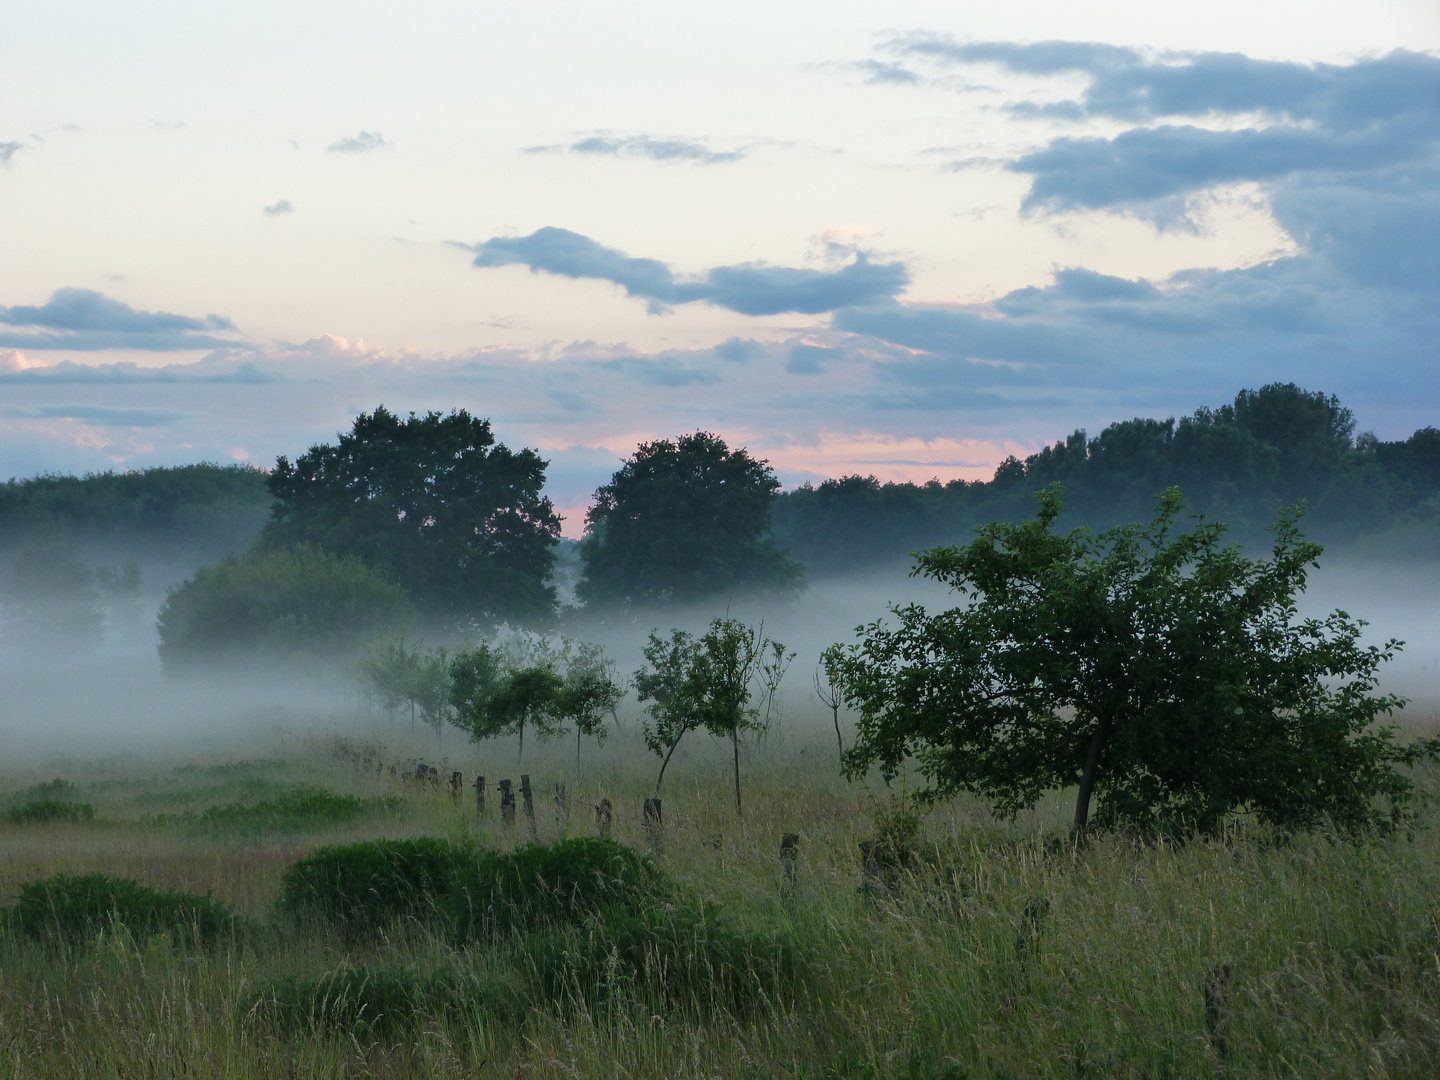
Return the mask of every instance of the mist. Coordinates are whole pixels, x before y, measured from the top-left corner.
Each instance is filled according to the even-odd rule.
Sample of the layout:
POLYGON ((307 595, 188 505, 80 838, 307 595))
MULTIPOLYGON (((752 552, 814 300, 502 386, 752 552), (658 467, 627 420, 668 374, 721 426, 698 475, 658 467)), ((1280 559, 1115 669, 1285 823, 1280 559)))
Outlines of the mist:
MULTIPOLYGON (((10 625, 0 664, 5 693, 0 700, 0 740, 8 770, 54 770, 73 764, 114 766, 202 755, 224 757, 257 753, 282 741, 321 735, 379 735, 420 752, 434 752, 435 736, 422 727, 412 737, 408 720, 384 716, 365 701, 344 662, 283 670, 257 663, 177 677, 161 671, 154 618, 169 583, 155 575, 132 611, 106 613, 103 638, 93 642, 27 641, 23 626, 10 625)), ((777 696, 779 711, 770 740, 834 738, 830 713, 814 695, 812 680, 825 647, 855 640, 856 627, 886 617, 888 605, 916 602, 935 612, 958 603, 955 593, 930 580, 909 577, 907 564, 898 563, 864 573, 818 578, 793 601, 741 596, 688 605, 602 616, 572 607, 565 610, 554 632, 603 646, 627 692, 617 709, 625 732, 638 733, 643 711, 628 684, 650 631, 677 628, 699 633, 716 617, 728 615, 763 628, 796 655, 777 696)), ((1367 622, 1364 641, 1377 646, 1394 637, 1405 642, 1395 659, 1381 668, 1381 690, 1412 699, 1401 718, 1407 726, 1434 727, 1440 709, 1440 565, 1324 555, 1298 605, 1301 617, 1323 615, 1337 608, 1367 622)), ((474 755, 462 730, 447 726, 440 745, 444 753, 474 755)), ((704 737, 691 736, 676 762, 704 752, 704 737)), ((430 636, 425 644, 461 644, 462 638, 430 636)), ((840 714, 848 744, 848 717, 840 714)), ((607 747, 586 755, 612 753, 607 747)))

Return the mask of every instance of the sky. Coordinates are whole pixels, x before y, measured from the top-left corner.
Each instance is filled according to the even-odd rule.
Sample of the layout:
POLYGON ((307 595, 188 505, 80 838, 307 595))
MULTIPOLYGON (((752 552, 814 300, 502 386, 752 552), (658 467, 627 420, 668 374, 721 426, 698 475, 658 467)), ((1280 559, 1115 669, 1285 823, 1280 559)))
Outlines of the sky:
POLYGON ((1394 439, 1440 420, 1440 13, 1435 0, 1020 3, 405 3, 16 3, 6 4, 5 63, 0 66, 0 478, 207 461, 268 463, 334 437, 361 411, 465 408, 492 421, 500 442, 540 448, 569 535, 579 535, 589 495, 639 442, 705 428, 768 459, 787 486, 855 472, 892 480, 987 478, 1001 459, 1129 416, 1178 416, 1274 380, 1337 394, 1363 429, 1394 439))

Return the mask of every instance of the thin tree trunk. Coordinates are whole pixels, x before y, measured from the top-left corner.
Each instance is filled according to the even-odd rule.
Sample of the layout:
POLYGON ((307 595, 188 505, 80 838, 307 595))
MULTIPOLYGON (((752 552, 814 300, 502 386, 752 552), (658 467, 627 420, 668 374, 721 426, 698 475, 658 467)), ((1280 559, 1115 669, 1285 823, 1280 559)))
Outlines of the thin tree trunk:
POLYGON ((671 745, 662 763, 662 767, 657 779, 656 794, 658 796, 664 773, 669 761, 685 732, 683 731, 671 745))
POLYGON ((517 764, 523 762, 523 748, 524 722, 522 719, 519 726, 519 751, 517 757, 517 764))
POLYGON ((840 769, 844 770, 844 757, 843 742, 840 728, 838 720, 838 706, 832 706, 832 711, 837 740, 837 748, 839 756, 840 769))
POLYGON ((1082 835, 1087 828, 1090 802, 1099 761, 1105 743, 1110 732, 1110 724, 1106 718, 1097 719, 1095 731, 1092 737, 1078 791, 1072 832, 1072 836, 1082 835))
POLYGON ((734 753, 734 767, 735 789, 737 805, 737 816, 743 816, 743 809, 741 801, 741 793, 738 748, 738 716, 732 727, 732 746, 734 753))

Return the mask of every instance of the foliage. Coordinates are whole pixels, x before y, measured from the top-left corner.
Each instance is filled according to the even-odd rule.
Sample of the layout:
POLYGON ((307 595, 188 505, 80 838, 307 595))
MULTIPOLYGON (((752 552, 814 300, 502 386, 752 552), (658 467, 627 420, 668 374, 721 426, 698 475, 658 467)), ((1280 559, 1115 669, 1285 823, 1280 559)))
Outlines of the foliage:
POLYGON ((645 745, 663 759, 656 783, 657 795, 669 761, 683 736, 703 725, 699 687, 695 679, 697 644, 692 634, 673 628, 668 642, 655 631, 650 632, 643 654, 647 665, 633 673, 632 682, 640 702, 649 702, 645 710, 650 719, 643 726, 645 745))
POLYGON ((2 820, 14 824, 31 824, 61 821, 74 822, 91 821, 95 813, 91 804, 51 798, 47 798, 27 802, 4 812, 2 820))
POLYGON ((31 938, 80 942, 119 925, 138 938, 163 933, 195 943, 211 943, 222 937, 236 935, 243 927, 231 907, 213 898, 177 890, 158 890, 132 880, 95 873, 79 875, 62 873, 46 879, 27 882, 20 887, 18 903, 10 910, 10 925, 31 938))
POLYGON ((476 972, 453 967, 440 967, 426 971, 411 967, 346 965, 314 978, 285 977, 268 985, 252 998, 246 1011, 252 1017, 262 1018, 278 1030, 322 1033, 336 1029, 357 1040, 412 1032, 420 1023, 438 1021, 473 1022, 477 1015, 514 1023, 522 1017, 522 1003, 516 988, 501 980, 481 977, 476 972))
POLYGON ((769 704, 794 655, 765 635, 763 625, 751 627, 734 618, 716 618, 700 638, 673 628, 668 642, 653 630, 643 651, 648 666, 638 669, 631 678, 640 700, 652 702, 646 710, 653 722, 644 727, 647 748, 663 758, 656 788, 657 792, 671 756, 686 732, 703 727, 714 736, 731 740, 737 809, 741 809, 739 742, 743 732, 763 730, 764 720, 752 702, 757 693, 769 704))
POLYGON ((507 852, 483 851, 467 844, 431 838, 371 841, 322 848, 287 868, 277 906, 282 913, 354 932, 373 932, 404 920, 412 920, 471 941, 505 929, 570 924, 615 903, 639 908, 669 895, 671 887, 661 871, 626 846, 604 838, 580 837, 545 845, 529 844, 507 852))
POLYGON ((489 423, 462 410, 402 418, 381 407, 357 417, 350 432, 339 435, 336 444, 318 444, 292 462, 279 457, 268 484, 277 501, 264 535, 267 544, 284 547, 307 543, 366 561, 400 584, 423 611, 459 623, 489 626, 504 620, 532 623, 549 621, 556 607, 555 591, 548 583, 561 523, 549 499, 541 494, 546 464, 531 448, 515 452, 496 442, 489 423))
POLYGON ((1176 485, 1185 490, 1192 506, 1214 519, 1229 521, 1238 540, 1263 544, 1276 504, 1306 500, 1311 531, 1331 544, 1361 539, 1411 558, 1440 556, 1440 517, 1422 507, 1440 493, 1440 431, 1427 426, 1403 441, 1385 442, 1365 433, 1355 437, 1353 415, 1335 398, 1288 383, 1241 391, 1232 404, 1199 410, 1177 421, 1139 418, 1112 424, 1093 437, 1079 430, 1022 461, 1008 458, 987 482, 880 483, 875 477, 847 476, 778 495, 774 510, 774 537, 814 574, 832 574, 905 557, 913 550, 940 544, 982 522, 1028 517, 1031 492, 1057 481, 1065 484, 1067 521, 1100 529, 1148 515, 1154 492, 1176 485))
POLYGON ((200 819, 203 824, 224 828, 246 830, 297 831, 304 828, 353 822, 376 810, 396 810, 400 801, 394 795, 363 800, 353 795, 336 793, 319 787, 302 787, 256 803, 233 803, 209 807, 202 814, 200 819))
POLYGON ((751 458, 745 449, 731 450, 721 438, 703 431, 677 438, 642 444, 607 484, 600 487, 586 516, 587 532, 580 549, 585 571, 576 593, 588 604, 625 606, 701 599, 743 590, 791 595, 801 586, 801 569, 769 538, 771 507, 780 484, 766 462, 751 458))
POLYGON ((0 547, 17 546, 36 534, 54 536, 88 550, 101 546, 125 555, 193 565, 214 560, 248 545, 262 527, 272 505, 264 472, 246 465, 198 464, 71 476, 48 474, 0 484, 0 547))
POLYGON ((407 648, 403 637, 386 637, 365 646, 358 667, 363 685, 391 712, 407 703, 411 708, 412 726, 417 710, 421 720, 439 734, 452 714, 451 662, 446 648, 426 650, 418 646, 407 648))
POLYGON ((1375 693, 1377 668, 1398 645, 1361 647, 1361 624, 1340 610, 1323 619, 1295 620, 1295 598, 1322 549, 1300 537, 1296 509, 1281 512, 1270 561, 1250 560, 1235 546, 1221 546, 1225 526, 1201 520, 1188 534, 1173 532, 1182 499, 1174 488, 1161 495, 1150 526, 1126 525, 1095 536, 1083 528, 1058 534, 1059 487, 1039 493, 1039 514, 1029 523, 985 525, 968 546, 938 548, 917 556, 916 571, 968 594, 968 604, 932 617, 918 605, 892 609, 900 626, 871 623, 856 646, 831 648, 825 660, 860 713, 859 736, 847 759, 855 775, 878 763, 888 778, 914 753, 935 797, 972 790, 1009 815, 1033 805, 1045 790, 1078 784, 1074 828, 1086 828, 1092 793, 1100 798, 1100 821, 1149 829, 1213 831, 1231 812, 1246 811, 1285 829, 1329 823, 1349 831, 1396 824, 1405 817, 1412 784, 1394 766, 1419 760, 1421 749, 1396 746, 1389 729, 1371 726, 1403 702, 1375 693))
POLYGON ((411 613, 404 592, 354 556, 339 556, 302 544, 292 549, 255 548, 241 557, 231 556, 212 566, 201 568, 190 580, 170 590, 157 618, 160 656, 168 671, 224 659, 263 657, 271 660, 341 656, 356 652, 364 640, 403 628, 411 613))
POLYGON ((3 600, 8 633, 13 637, 30 645, 48 645, 60 641, 97 641, 103 634, 104 618, 95 572, 81 562, 73 546, 53 536, 34 535, 13 562, 3 600))

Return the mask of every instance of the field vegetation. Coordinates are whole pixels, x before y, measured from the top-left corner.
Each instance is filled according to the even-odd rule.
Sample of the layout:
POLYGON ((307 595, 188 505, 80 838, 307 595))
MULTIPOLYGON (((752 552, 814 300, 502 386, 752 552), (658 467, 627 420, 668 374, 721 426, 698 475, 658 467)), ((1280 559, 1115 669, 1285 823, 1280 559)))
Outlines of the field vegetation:
MULTIPOLYGON (((905 797, 919 777, 847 781, 838 774, 830 712, 816 705, 811 722, 745 745, 746 813, 736 815, 729 742, 689 741, 669 766, 662 832, 647 827, 640 808, 653 791, 655 761, 633 716, 588 758, 580 779, 565 739, 529 750, 535 817, 502 824, 494 784, 515 771, 511 746, 481 743, 435 764, 443 778, 461 770, 465 789, 414 779, 433 742, 381 718, 369 734, 290 741, 251 759, 76 767, 59 780, 7 773, 3 787, 91 803, 94 818, 0 823, 0 897, 8 905, 0 933, 0 1074, 8 1076, 426 1076, 866 1078, 1296 1076, 1431 1077, 1440 1054, 1440 848, 1429 803, 1410 831, 1345 839, 1323 828, 1288 835, 1237 814, 1204 838, 1175 841, 1104 830, 1070 838, 1072 793, 1052 792, 1010 822, 967 795, 926 808, 905 797), (300 788, 353 798, 365 811, 261 830, 197 828, 213 807, 262 806, 300 788), (477 771, 488 776, 484 816, 469 785, 477 771), (556 779, 568 783, 563 813, 552 794, 556 779), (605 799, 614 810, 607 827, 594 809, 605 799)), ((1440 717, 1413 707, 1401 716, 1404 740, 1435 735, 1440 717)), ((1421 762, 1409 772, 1423 796, 1440 794, 1440 770, 1421 762)))

